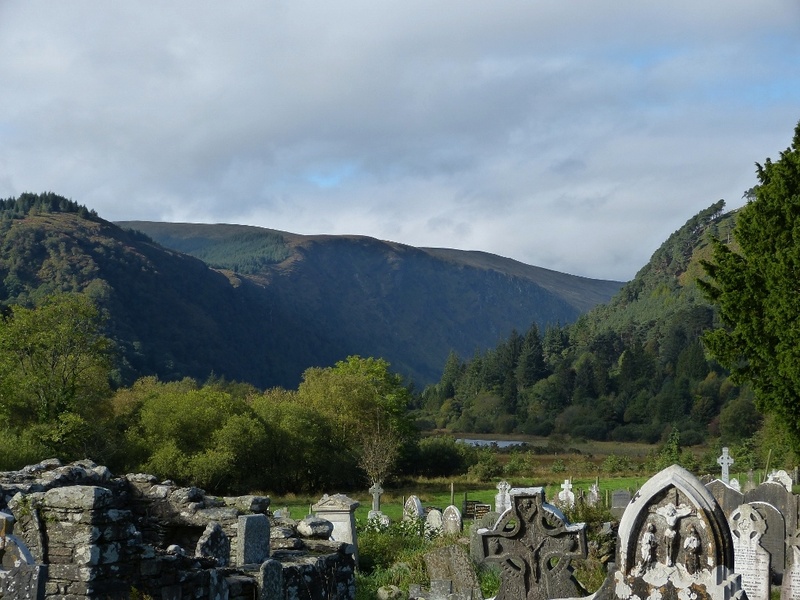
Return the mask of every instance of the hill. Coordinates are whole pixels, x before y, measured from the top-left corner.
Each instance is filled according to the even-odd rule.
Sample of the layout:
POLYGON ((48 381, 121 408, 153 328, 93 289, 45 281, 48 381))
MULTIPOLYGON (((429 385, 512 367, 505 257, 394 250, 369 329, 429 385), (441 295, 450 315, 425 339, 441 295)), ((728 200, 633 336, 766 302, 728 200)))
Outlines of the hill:
POLYGON ((712 237, 728 241, 736 220, 736 212, 724 213, 721 200, 695 215, 661 245, 648 262, 609 302, 597 306, 567 326, 528 332, 524 337, 517 334, 500 341, 495 348, 464 362, 451 359, 437 384, 425 389, 420 406, 420 422, 458 432, 513 432, 542 435, 561 434, 600 440, 652 442, 667 438, 675 427, 682 432, 682 442, 692 444, 717 436, 732 444, 750 435, 761 422, 753 406, 751 390, 732 384, 727 372, 705 354, 700 337, 715 324, 715 310, 701 294, 697 281, 705 275, 700 261, 710 258, 712 237))
POLYGON ((0 304, 30 304, 55 291, 88 291, 106 313, 108 331, 118 345, 121 359, 120 382, 128 383, 140 375, 155 374, 167 381, 188 376, 203 380, 212 374, 264 388, 274 386, 295 387, 303 371, 310 366, 327 366, 352 354, 386 358, 397 372, 422 385, 436 380, 451 348, 469 354, 492 346, 513 328, 527 328, 531 323, 570 322, 580 314, 580 306, 595 301, 604 290, 622 285, 548 273, 549 281, 539 286, 518 262, 507 273, 488 264, 477 265, 442 257, 426 250, 359 237, 305 236, 241 226, 152 224, 150 233, 171 232, 161 245, 148 235, 113 224, 72 201, 48 192, 0 201, 0 304), (587 298, 574 294, 585 284, 587 298), (561 285, 563 296, 551 290, 561 285), (201 255, 209 264, 186 253, 201 255))
POLYGON ((202 259, 215 268, 235 270, 241 277, 262 286, 275 315, 290 315, 300 337, 310 332, 332 342, 336 360, 352 354, 385 357, 396 370, 421 385, 436 380, 450 350, 469 355, 490 347, 514 328, 527 329, 533 321, 539 324, 572 322, 589 307, 609 299, 622 283, 595 280, 557 273, 488 254, 438 249, 423 249, 361 236, 301 235, 248 226, 139 222, 118 222, 118 226, 142 232, 160 244, 202 259))

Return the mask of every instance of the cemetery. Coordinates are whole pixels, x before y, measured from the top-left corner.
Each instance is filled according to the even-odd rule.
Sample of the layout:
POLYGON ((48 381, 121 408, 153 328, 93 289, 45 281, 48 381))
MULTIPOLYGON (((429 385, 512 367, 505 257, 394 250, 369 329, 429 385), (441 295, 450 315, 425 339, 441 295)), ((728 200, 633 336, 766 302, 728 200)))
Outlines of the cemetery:
MULTIPOLYGON (((567 477, 550 499, 542 487, 516 487, 504 480, 497 483, 493 506, 465 498, 458 506, 426 507, 417 495, 406 497, 401 520, 412 531, 447 541, 423 555, 429 581, 402 589, 395 585, 381 586, 378 597, 435 600, 485 599, 475 566, 492 567, 499 577, 495 600, 545 600, 586 597, 595 600, 794 599, 800 597, 800 502, 792 491, 793 477, 779 469, 758 483, 751 472, 743 485, 729 475, 735 459, 725 447, 719 459, 719 475, 698 478, 676 464, 660 471, 633 491, 621 489, 608 496, 611 520, 599 532, 589 532, 586 523, 570 523, 565 513, 605 503, 597 482, 579 491, 567 477), (574 567, 592 555, 604 564, 604 578, 590 593, 574 567)), ((355 512, 361 503, 342 494, 324 494, 301 520, 293 520, 286 509, 271 510, 268 496, 213 497, 196 488, 184 488, 142 473, 115 477, 106 468, 84 460, 67 465, 51 460, 0 475, 0 598, 160 598, 167 599, 202 598, 231 600, 285 598, 354 600, 359 562, 359 541, 355 512)), ((389 519, 381 510, 382 487, 374 485, 369 520, 377 527, 389 527, 389 519)))

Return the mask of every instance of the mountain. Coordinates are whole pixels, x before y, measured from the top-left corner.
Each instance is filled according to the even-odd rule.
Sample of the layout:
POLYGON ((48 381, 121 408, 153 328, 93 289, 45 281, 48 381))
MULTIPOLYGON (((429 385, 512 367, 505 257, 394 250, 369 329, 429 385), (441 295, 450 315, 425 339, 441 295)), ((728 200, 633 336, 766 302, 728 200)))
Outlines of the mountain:
POLYGON ((303 236, 253 227, 130 222, 115 225, 72 201, 51 193, 0 200, 0 305, 29 304, 57 291, 86 291, 106 313, 108 331, 119 347, 121 383, 152 373, 167 381, 188 376, 203 380, 211 375, 251 383, 258 387, 295 387, 306 367, 330 365, 353 354, 386 358, 395 370, 420 386, 436 380, 451 349, 465 356, 492 346, 514 328, 574 321, 587 308, 610 297, 622 284, 564 275, 485 254, 418 248, 354 236, 303 236))
POLYGON ((623 284, 566 275, 485 253, 413 247, 361 236, 307 236, 248 226, 129 221, 116 223, 121 227, 142 232, 163 246, 198 257, 216 269, 236 271, 239 277, 260 286, 270 306, 273 321, 289 316, 297 337, 304 338, 313 333, 330 344, 311 355, 304 366, 327 365, 350 354, 385 357, 395 369, 421 385, 437 379, 450 349, 466 357, 491 346, 514 328, 525 330, 534 322, 541 325, 573 322, 581 313, 611 297, 623 284))

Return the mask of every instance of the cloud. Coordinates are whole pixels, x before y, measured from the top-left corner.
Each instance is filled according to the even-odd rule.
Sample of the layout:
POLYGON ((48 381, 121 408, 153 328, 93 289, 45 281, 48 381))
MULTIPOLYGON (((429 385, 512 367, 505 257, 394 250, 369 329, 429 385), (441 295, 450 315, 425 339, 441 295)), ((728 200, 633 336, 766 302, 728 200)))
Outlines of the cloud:
POLYGON ((665 3, 570 1, 386 1, 346 0, 334 3, 241 0, 235 3, 179 2, 98 5, 82 1, 53 5, 36 2, 0 4, 0 197, 50 189, 96 209, 105 218, 248 223, 300 233, 356 233, 417 245, 485 250, 541 266, 598 278, 630 279, 666 237, 694 214, 722 197, 734 208, 754 181, 753 164, 787 147, 800 106, 800 7, 792 0, 774 0, 769 11, 746 0, 665 3))

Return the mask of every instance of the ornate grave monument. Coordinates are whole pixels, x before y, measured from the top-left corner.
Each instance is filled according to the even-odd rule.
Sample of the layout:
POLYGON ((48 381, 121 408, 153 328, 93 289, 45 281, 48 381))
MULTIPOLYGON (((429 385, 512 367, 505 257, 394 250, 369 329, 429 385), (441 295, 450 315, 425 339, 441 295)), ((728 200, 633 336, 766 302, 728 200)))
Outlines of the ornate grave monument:
POLYGON ((502 516, 493 529, 478 531, 481 538, 485 560, 499 564, 501 569, 501 586, 495 600, 545 600, 553 598, 565 598, 586 595, 584 591, 572 575, 571 563, 572 559, 586 556, 586 537, 584 524, 570 524, 565 517, 556 507, 546 503, 543 488, 521 488, 510 490, 511 508, 502 516))
POLYGON ((616 569, 595 597, 625 600, 652 598, 676 600, 689 598, 726 600, 739 598, 743 596, 739 576, 733 573, 734 560, 733 542, 724 514, 712 495, 697 478, 676 464, 652 477, 632 499, 624 513, 619 526, 616 569))

